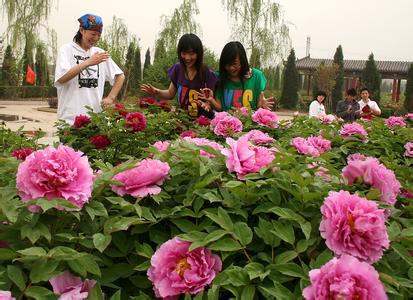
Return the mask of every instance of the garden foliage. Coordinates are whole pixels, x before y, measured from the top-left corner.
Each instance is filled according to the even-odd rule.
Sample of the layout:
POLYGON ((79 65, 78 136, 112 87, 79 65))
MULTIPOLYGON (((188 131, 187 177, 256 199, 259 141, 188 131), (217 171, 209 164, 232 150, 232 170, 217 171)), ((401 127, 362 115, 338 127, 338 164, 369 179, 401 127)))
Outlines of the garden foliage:
POLYGON ((117 106, 103 113, 80 117, 74 125, 60 124, 59 135, 65 146, 47 148, 16 160, 12 151, 24 148, 40 149, 35 140, 25 140, 1 127, 0 208, 0 290, 10 291, 15 298, 44 299, 57 299, 59 294, 86 293, 88 299, 149 299, 168 294, 185 299, 303 299, 303 293, 309 299, 325 299, 316 296, 323 288, 332 268, 339 279, 341 265, 353 272, 352 276, 361 280, 366 292, 383 299, 384 291, 389 299, 408 299, 413 297, 413 258, 410 253, 413 248, 413 171, 413 148, 408 143, 413 141, 412 119, 407 117, 405 122, 385 122, 379 118, 342 128, 343 123, 300 117, 287 121, 279 121, 275 115, 240 111, 217 117, 223 121, 190 120, 181 112, 148 99, 138 105, 117 106), (78 193, 82 186, 69 186, 67 182, 80 180, 75 170, 80 163, 89 181, 90 176, 85 159, 94 171, 91 195, 86 202, 75 202, 73 197, 87 197, 78 193), (373 221, 377 232, 374 249, 360 247, 350 248, 348 240, 357 237, 364 241, 376 237, 367 227, 364 236, 359 230, 365 215, 373 221), (353 174, 351 166, 358 162, 368 169, 366 156, 376 158, 370 171, 350 179, 346 174, 353 174), (29 200, 27 190, 30 184, 38 183, 43 196, 29 200), (62 278, 70 278, 75 284, 69 290, 63 290, 58 284, 62 278), (348 239, 342 241, 330 231, 342 226, 348 239), (341 205, 344 214, 334 215, 334 205, 341 205), (393 196, 397 198, 397 203, 382 200, 393 196), (72 151, 84 152, 82 160, 72 151), (225 126, 218 136, 213 130, 225 126), (48 175, 32 178, 35 172, 48 175), (390 183, 394 194, 388 195, 390 183), (204 273, 194 274, 202 267, 204 273), (57 190, 65 192, 51 196, 57 190), (334 254, 343 256, 333 260, 334 254), (309 272, 321 268, 321 272, 309 272))

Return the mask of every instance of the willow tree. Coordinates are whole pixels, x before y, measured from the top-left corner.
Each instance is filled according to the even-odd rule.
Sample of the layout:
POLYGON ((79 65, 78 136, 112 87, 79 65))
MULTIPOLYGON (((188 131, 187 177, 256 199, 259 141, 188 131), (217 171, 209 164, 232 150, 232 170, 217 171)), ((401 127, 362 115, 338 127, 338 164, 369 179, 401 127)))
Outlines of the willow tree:
POLYGON ((111 25, 107 26, 101 38, 98 43, 98 46, 106 50, 110 53, 112 59, 119 65, 123 67, 125 63, 127 51, 130 43, 132 42, 137 44, 136 37, 130 34, 126 25, 122 19, 115 16, 113 16, 112 23, 111 25))
POLYGON ((183 3, 177 8, 176 8, 171 16, 162 16, 161 19, 162 28, 159 34, 158 40, 162 40, 156 42, 158 47, 160 42, 164 47, 166 51, 173 49, 176 49, 177 42, 182 35, 186 33, 199 33, 200 29, 200 25, 196 21, 194 17, 199 14, 199 10, 197 5, 196 0, 183 0, 183 3))
POLYGON ((54 0, 1 0, 3 14, 7 16, 8 27, 7 28, 7 37, 9 42, 13 48, 23 49, 22 48, 26 40, 30 40, 33 45, 37 38, 39 28, 44 25, 48 18, 49 17, 54 0))
MULTIPOLYGON (((222 3, 228 12, 229 17, 233 20, 233 25, 232 32, 233 38, 237 39, 242 42, 250 53, 260 53, 260 62, 265 65, 282 60, 287 54, 290 48, 291 43, 289 35, 289 29, 283 18, 283 14, 280 5, 269 0, 222 0, 222 3)), ((250 62, 252 66, 256 65, 256 60, 257 56, 253 55, 250 62)))

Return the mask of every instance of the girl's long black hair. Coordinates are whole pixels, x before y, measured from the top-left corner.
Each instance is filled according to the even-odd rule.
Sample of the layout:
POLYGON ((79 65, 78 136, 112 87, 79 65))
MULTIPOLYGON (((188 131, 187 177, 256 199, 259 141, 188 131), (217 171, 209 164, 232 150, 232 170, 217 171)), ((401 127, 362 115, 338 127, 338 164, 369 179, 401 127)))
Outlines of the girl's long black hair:
POLYGON ((203 57, 204 51, 202 43, 199 37, 193 33, 189 33, 183 35, 179 40, 177 48, 177 53, 179 60, 185 71, 186 76, 187 72, 183 59, 181 57, 181 52, 194 51, 197 55, 197 59, 195 65, 197 72, 199 75, 202 83, 206 80, 206 76, 207 66, 203 64, 203 57))
POLYGON ((226 44, 223 49, 221 53, 219 64, 219 74, 220 80, 218 86, 219 89, 223 89, 225 85, 228 80, 228 76, 227 72, 225 68, 226 65, 231 65, 235 60, 238 56, 241 66, 240 73, 240 77, 243 89, 244 89, 244 83, 245 77, 248 73, 250 69, 247 56, 245 49, 242 44, 238 41, 233 41, 226 44))
POLYGON ((74 35, 73 41, 80 45, 82 39, 82 35, 79 29, 78 31, 75 36, 74 35))

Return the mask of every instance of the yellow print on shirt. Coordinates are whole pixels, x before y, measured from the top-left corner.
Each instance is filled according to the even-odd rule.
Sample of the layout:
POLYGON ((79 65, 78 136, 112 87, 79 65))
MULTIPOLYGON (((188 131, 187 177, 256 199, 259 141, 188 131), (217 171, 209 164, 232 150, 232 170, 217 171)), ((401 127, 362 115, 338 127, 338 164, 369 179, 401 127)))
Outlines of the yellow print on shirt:
POLYGON ((191 89, 189 92, 189 97, 188 114, 191 116, 198 116, 198 107, 197 102, 198 98, 198 94, 196 90, 191 89))
POLYGON ((253 100, 253 94, 252 90, 248 89, 244 91, 243 96, 243 107, 245 107, 249 109, 251 109, 251 103, 253 100))

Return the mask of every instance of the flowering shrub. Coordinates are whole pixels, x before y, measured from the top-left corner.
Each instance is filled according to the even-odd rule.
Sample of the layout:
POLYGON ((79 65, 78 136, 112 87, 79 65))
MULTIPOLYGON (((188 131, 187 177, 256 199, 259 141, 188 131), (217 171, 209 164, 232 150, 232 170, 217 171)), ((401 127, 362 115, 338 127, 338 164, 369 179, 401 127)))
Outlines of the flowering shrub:
MULTIPOLYGON (((303 294, 310 299, 347 298, 412 299, 412 239, 413 217, 411 202, 413 187, 412 158, 405 155, 405 145, 413 140, 412 121, 390 130, 382 118, 374 118, 367 123, 359 121, 352 125, 368 131, 369 143, 363 143, 362 135, 351 129, 344 137, 340 135, 342 124, 337 121, 327 125, 315 118, 296 117, 292 120, 278 120, 278 127, 260 125, 252 119, 252 112, 219 113, 209 126, 201 126, 174 107, 167 113, 156 103, 140 110, 136 101, 98 114, 89 113, 90 123, 78 129, 66 124, 60 124, 60 139, 76 153, 81 151, 93 170, 90 196, 80 209, 60 195, 54 197, 31 195, 29 202, 23 202, 16 185, 16 173, 42 146, 18 133, 0 129, 0 290, 7 291, 17 299, 56 299, 68 292, 91 299, 154 299, 159 296, 184 299, 302 299, 303 294), (217 121, 232 116, 238 117, 243 129, 227 139, 214 133, 217 121), (127 113, 141 112, 148 123, 144 130, 135 132, 125 127, 127 113), (300 154, 290 143, 295 137, 302 137, 309 146, 324 153, 318 156, 300 154), (77 281, 57 291, 49 281, 68 272, 77 281), (111 143, 99 150, 88 140, 95 135, 106 135, 111 143), (12 157, 12 150, 29 148, 35 151, 22 161, 12 157), (348 173, 354 177, 351 183, 341 175, 350 164, 355 168, 348 173), (178 135, 189 130, 196 132, 197 138, 182 138, 178 135), (42 214, 34 214, 27 210, 31 206, 40 207, 42 214), (97 282, 89 288, 84 285, 88 280, 97 282), (371 158, 372 166, 363 166, 371 158), (396 180, 402 192, 396 192, 396 180)), ((45 160, 50 167, 41 172, 28 170, 21 175, 44 188, 55 187, 61 178, 52 174, 71 174, 75 172, 74 164, 62 159, 45 160), (50 183, 37 179, 50 176, 50 183)))
POLYGON ((17 159, 24 161, 28 155, 29 156, 33 151, 33 150, 29 148, 24 148, 22 149, 17 149, 13 150, 11 155, 17 159))
POLYGON ((76 115, 73 125, 73 127, 77 129, 81 128, 85 126, 91 122, 91 120, 89 116, 83 115, 78 115, 77 117, 76 115))
POLYGON ((406 126, 406 124, 403 117, 400 117, 392 116, 385 120, 386 125, 392 128, 397 127, 395 126, 404 127, 406 126))
POLYGON ((77 299, 75 300, 87 299, 88 296, 91 289, 95 286, 96 282, 95 280, 85 280, 83 283, 80 277, 73 276, 70 272, 66 271, 61 274, 50 279, 49 281, 52 286, 54 294, 55 293, 61 296, 59 299, 77 299))
POLYGON ((258 124, 262 126, 274 128, 278 128, 278 117, 275 112, 270 111, 262 108, 259 108, 257 111, 252 114, 252 120, 258 124))
POLYGON ((127 128, 128 128, 132 129, 133 132, 138 132, 143 131, 146 127, 147 126, 145 117, 142 113, 138 112, 134 112, 126 114, 125 119, 126 119, 125 126, 127 128))
POLYGON ((365 130, 363 126, 355 122, 352 123, 343 125, 340 131, 340 135, 345 138, 347 138, 354 135, 357 135, 361 137, 363 141, 367 142, 367 138, 368 134, 366 130, 365 130))

